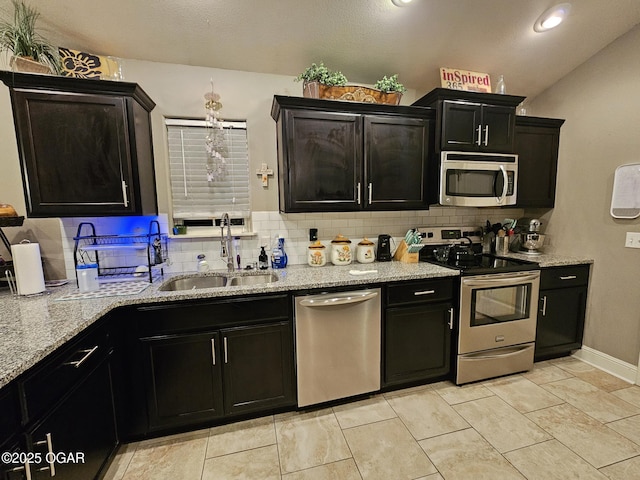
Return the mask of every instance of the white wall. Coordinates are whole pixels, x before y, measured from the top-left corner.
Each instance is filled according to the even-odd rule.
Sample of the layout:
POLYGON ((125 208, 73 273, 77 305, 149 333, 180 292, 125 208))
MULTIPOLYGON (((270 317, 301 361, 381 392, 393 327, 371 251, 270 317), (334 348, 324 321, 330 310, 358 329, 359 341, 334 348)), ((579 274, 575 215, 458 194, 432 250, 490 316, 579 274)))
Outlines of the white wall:
POLYGON ((640 219, 628 220, 614 219, 609 214, 614 172, 619 165, 640 162, 640 90, 637 85, 640 74, 640 63, 637 56, 640 51, 640 26, 637 26, 535 99, 531 105, 533 115, 566 118, 561 133, 557 191, 555 209, 546 215, 546 233, 554 239, 553 250, 563 253, 578 253, 592 256, 595 260, 591 279, 584 344, 594 349, 636 366, 640 349, 640 250, 624 248, 626 231, 640 232, 640 219))

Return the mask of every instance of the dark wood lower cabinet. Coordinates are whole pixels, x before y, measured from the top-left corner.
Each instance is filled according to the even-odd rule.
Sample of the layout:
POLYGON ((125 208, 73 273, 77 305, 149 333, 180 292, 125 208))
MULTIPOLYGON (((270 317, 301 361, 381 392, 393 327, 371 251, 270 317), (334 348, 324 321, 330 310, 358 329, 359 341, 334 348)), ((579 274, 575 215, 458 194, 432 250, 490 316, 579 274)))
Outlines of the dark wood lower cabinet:
POLYGON ((111 378, 108 359, 105 359, 55 408, 27 432, 28 451, 41 455, 42 462, 30 466, 32 479, 44 479, 53 477, 68 480, 88 480, 96 477, 114 449, 117 441, 113 401, 111 390, 111 378))
POLYGON ((289 322, 282 322, 275 324, 234 328, 221 331, 223 344, 224 366, 224 388, 225 412, 229 414, 254 412, 284 405, 295 403, 293 375, 293 352, 289 322))
POLYGON ((539 305, 535 351, 535 361, 567 355, 581 347, 582 343, 587 300, 589 265, 543 269, 541 273, 541 286, 539 296, 539 305))
POLYGON ((219 331, 194 334, 184 334, 143 338, 141 342, 145 360, 144 369, 150 430, 155 430, 205 422, 222 416, 260 411, 295 403, 293 384, 293 353, 289 321, 271 324, 223 329, 219 331))
POLYGON ((449 324, 451 313, 452 304, 423 305, 406 308, 392 308, 387 310, 385 325, 385 353, 384 384, 389 385, 426 379, 448 374, 450 368, 451 336, 449 324))
POLYGON ((127 312, 135 315, 138 337, 129 342, 129 361, 138 365, 131 368, 129 385, 123 388, 130 400, 120 401, 121 406, 129 405, 134 414, 125 436, 138 437, 219 421, 223 418, 296 405, 295 378, 293 360, 293 336, 289 312, 289 296, 278 295, 273 297, 242 298, 203 302, 179 303, 136 308, 127 312), (139 422, 138 417, 145 415, 146 425, 139 422))
POLYGON ((452 279, 437 279, 427 281, 411 282, 390 286, 387 291, 387 306, 384 317, 383 346, 383 374, 382 383, 384 387, 389 387, 421 382, 445 376, 450 373, 451 363, 451 335, 454 319, 454 285, 452 279))
POLYGON ((201 334, 164 336, 141 339, 144 355, 149 417, 149 425, 151 429, 181 424, 196 423, 223 415, 222 378, 219 335, 216 331, 201 334))

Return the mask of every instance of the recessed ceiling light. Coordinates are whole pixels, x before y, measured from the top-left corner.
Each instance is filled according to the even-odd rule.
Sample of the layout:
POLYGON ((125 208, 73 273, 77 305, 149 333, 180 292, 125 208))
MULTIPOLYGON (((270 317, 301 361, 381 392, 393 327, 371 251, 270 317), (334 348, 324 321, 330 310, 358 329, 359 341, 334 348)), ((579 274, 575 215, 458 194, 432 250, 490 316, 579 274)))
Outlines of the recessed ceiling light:
POLYGON ((534 30, 537 32, 543 32, 554 28, 564 21, 568 15, 571 9, 571 3, 561 3, 545 11, 534 24, 534 30))
POLYGON ((402 7, 408 5, 413 0, 391 0, 393 4, 399 7, 402 7))

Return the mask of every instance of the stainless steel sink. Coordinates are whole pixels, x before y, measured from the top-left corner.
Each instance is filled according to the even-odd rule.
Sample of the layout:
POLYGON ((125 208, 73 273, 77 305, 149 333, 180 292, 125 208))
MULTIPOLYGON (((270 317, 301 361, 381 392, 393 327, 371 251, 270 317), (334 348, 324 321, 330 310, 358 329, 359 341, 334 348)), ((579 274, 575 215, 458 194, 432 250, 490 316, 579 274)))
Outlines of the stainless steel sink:
POLYGON ((264 284, 278 281, 278 275, 271 273, 262 273, 258 274, 244 274, 197 275, 169 280, 165 282, 159 287, 158 291, 179 291, 230 286, 247 286, 264 284))
POLYGON ((278 277, 276 274, 268 273, 262 274, 253 274, 233 276, 229 278, 228 283, 229 286, 237 286, 256 285, 275 282, 278 281, 278 277))
POLYGON ((198 275, 189 277, 180 278, 169 280, 161 285, 158 290, 161 291, 179 291, 207 288, 224 287, 227 283, 227 277, 222 275, 214 276, 209 275, 205 276, 198 275))

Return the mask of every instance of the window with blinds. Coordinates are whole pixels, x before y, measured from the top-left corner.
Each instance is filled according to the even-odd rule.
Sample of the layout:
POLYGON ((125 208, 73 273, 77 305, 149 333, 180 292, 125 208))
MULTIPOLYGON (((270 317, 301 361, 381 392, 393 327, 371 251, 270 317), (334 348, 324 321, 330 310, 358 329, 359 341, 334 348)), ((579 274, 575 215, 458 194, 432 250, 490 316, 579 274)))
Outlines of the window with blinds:
POLYGON ((224 173, 215 179, 208 176, 208 169, 211 165, 205 146, 206 137, 212 131, 203 120, 166 119, 169 155, 171 192, 174 219, 206 219, 219 218, 225 211, 232 218, 250 218, 249 181, 249 167, 246 122, 222 122, 223 129, 220 135, 223 144, 224 158, 224 173))

